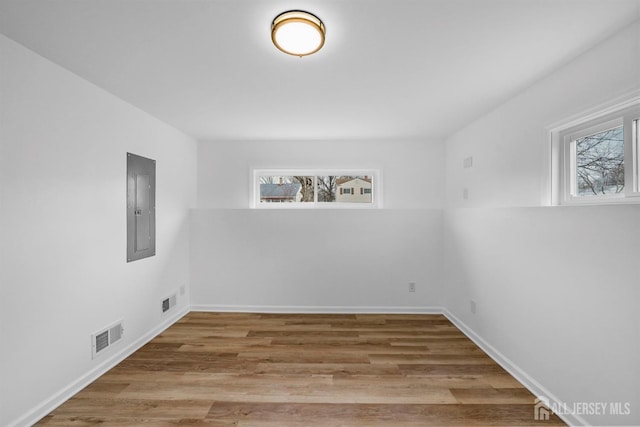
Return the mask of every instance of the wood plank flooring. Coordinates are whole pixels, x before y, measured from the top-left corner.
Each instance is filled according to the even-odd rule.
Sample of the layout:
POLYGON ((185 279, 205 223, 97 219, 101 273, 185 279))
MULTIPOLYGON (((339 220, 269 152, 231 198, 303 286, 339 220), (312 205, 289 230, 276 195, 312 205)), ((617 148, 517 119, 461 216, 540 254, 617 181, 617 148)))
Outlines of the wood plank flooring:
POLYGON ((565 424, 554 414, 549 421, 534 421, 534 396, 491 359, 442 315, 252 314, 191 312, 163 333, 41 420, 37 425, 54 426, 226 426, 394 426, 556 426, 565 424))

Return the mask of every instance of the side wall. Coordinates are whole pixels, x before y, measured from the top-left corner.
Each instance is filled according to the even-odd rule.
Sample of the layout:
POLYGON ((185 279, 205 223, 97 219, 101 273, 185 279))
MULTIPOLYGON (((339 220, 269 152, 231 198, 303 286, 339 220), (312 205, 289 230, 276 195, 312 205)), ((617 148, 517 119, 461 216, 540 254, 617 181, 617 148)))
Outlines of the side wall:
POLYGON ((640 350, 640 287, 640 268, 638 261, 640 234, 640 205, 615 206, 543 207, 549 196, 548 166, 550 140, 544 128, 640 88, 640 23, 636 23, 605 41, 494 111, 453 135, 446 143, 447 175, 447 209, 445 213, 445 306, 469 330, 511 363, 519 377, 548 397, 572 406, 581 402, 631 403, 631 414, 613 415, 608 407, 604 414, 578 413, 565 417, 576 424, 611 425, 640 425, 640 372, 637 361, 640 350), (473 155, 473 167, 463 169, 463 159, 473 155), (471 313, 471 300, 476 302, 476 314, 471 313), (462 198, 465 187, 469 196, 468 201, 462 198))
POLYGON ((196 143, 190 138, 4 37, 0 35, 0 181, 2 185, 0 196, 0 340, 2 347, 0 354, 0 425, 29 425, 62 398, 128 349, 132 349, 172 319, 160 315, 160 300, 185 285, 185 295, 179 297, 174 317, 188 308, 189 264, 188 224, 190 207, 195 204, 196 182, 196 143), (126 155, 128 151, 157 160, 157 256, 132 263, 126 263, 126 155), (90 335, 113 322, 123 319, 125 329, 124 338, 94 361, 91 357, 90 335))
POLYGON ((196 309, 230 309, 320 311, 421 311, 440 304, 442 276, 442 201, 444 184, 443 147, 441 142, 346 141, 342 142, 249 142, 233 141, 229 142, 203 142, 199 143, 198 186, 199 209, 192 211, 191 245, 192 303, 196 309), (332 169, 347 168, 378 169, 382 172, 384 209, 368 210, 271 210, 249 209, 251 187, 250 176, 252 168, 285 168, 332 169), (408 282, 416 282, 416 293, 408 293, 408 282))

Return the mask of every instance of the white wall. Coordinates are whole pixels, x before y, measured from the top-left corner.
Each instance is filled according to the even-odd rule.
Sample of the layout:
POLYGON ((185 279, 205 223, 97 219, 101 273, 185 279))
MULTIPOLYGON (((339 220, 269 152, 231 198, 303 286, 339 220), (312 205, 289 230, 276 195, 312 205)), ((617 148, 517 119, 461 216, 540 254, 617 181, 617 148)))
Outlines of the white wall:
POLYGON ((276 310, 376 310, 399 311, 422 310, 430 306, 439 306, 442 280, 442 205, 444 182, 442 142, 355 141, 329 142, 229 141, 231 142, 200 142, 198 161, 198 194, 199 208, 192 213, 191 244, 192 302, 197 309, 213 309, 238 308, 276 310), (345 168, 380 169, 383 182, 384 210, 249 210, 251 168, 345 168), (408 293, 408 282, 416 282, 416 293, 408 293))
POLYGON ((443 163, 444 147, 441 141, 426 142, 422 141, 229 141, 225 142, 200 142, 198 150, 198 208, 247 209, 249 204, 251 186, 250 175, 251 169, 378 169, 382 172, 384 207, 388 209, 439 209, 443 206, 444 194, 444 167, 443 163))
POLYGON ((637 361, 640 353, 640 313, 638 309, 640 276, 638 261, 640 234, 640 206, 560 207, 541 207, 548 198, 548 150, 550 142, 544 128, 580 112, 640 88, 640 24, 636 22, 522 93, 518 96, 450 137, 446 144, 447 178, 447 209, 444 214, 446 288, 443 304, 469 328, 510 361, 534 385, 543 385, 539 390, 571 405, 575 402, 631 402, 632 414, 625 416, 585 414, 568 418, 574 422, 601 425, 640 425, 640 372, 637 361), (463 169, 463 159, 473 155, 473 168, 463 169), (477 301, 476 315, 470 313, 470 300, 477 301), (468 188, 469 200, 462 199, 463 188, 468 188))
MULTIPOLYGON (((0 425, 27 424, 71 385, 79 383, 108 359, 162 325, 159 300, 189 282, 188 208, 195 204, 196 143, 190 138, 4 37, 0 35, 0 123, 1 151, 0 180, 2 184, 0 236, 0 388, 1 394, 0 425), (126 155, 128 151, 157 160, 157 256, 126 264, 126 155), (125 338, 97 360, 91 360, 90 334, 118 319, 124 319, 125 338)), ((188 298, 179 296, 177 312, 187 307, 188 298)))
POLYGON ((442 215, 440 211, 402 210, 220 210, 195 210, 192 214, 192 301, 196 309, 234 309, 304 311, 419 311, 431 306, 439 306, 442 278, 442 215), (416 293, 408 293, 408 282, 416 282, 416 293))
POLYGON ((446 205, 451 208, 464 207, 535 206, 549 204, 549 170, 550 143, 546 128, 556 123, 624 95, 640 87, 640 30, 637 22, 587 52, 493 111, 448 138, 446 145, 446 205), (463 169, 463 159, 473 157, 473 167, 463 169), (468 189, 468 200, 463 199, 463 188, 468 189))

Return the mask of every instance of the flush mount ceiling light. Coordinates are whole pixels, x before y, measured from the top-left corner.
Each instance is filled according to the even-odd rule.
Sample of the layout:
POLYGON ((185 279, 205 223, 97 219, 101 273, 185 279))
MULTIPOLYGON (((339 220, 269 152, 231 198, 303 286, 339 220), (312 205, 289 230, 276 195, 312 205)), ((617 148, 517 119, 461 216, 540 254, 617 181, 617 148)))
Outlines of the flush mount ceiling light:
POLYGON ((323 22, 316 16, 308 12, 297 10, 293 10, 282 13, 273 20, 271 33, 273 42, 276 47, 283 52, 292 55, 301 57, 313 54, 322 48, 325 40, 325 28, 323 22))

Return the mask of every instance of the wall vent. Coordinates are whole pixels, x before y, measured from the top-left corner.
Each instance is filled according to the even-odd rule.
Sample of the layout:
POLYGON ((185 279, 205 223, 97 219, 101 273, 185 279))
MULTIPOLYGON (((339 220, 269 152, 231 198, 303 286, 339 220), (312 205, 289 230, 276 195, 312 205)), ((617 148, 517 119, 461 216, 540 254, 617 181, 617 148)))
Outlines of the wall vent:
POLYGON ((173 294, 165 298, 161 301, 161 313, 164 315, 174 307, 176 306, 177 302, 177 294, 173 294))
POLYGON ((124 331, 123 321, 121 320, 110 325, 91 335, 92 354, 92 358, 94 358, 109 347, 122 339, 124 331))

